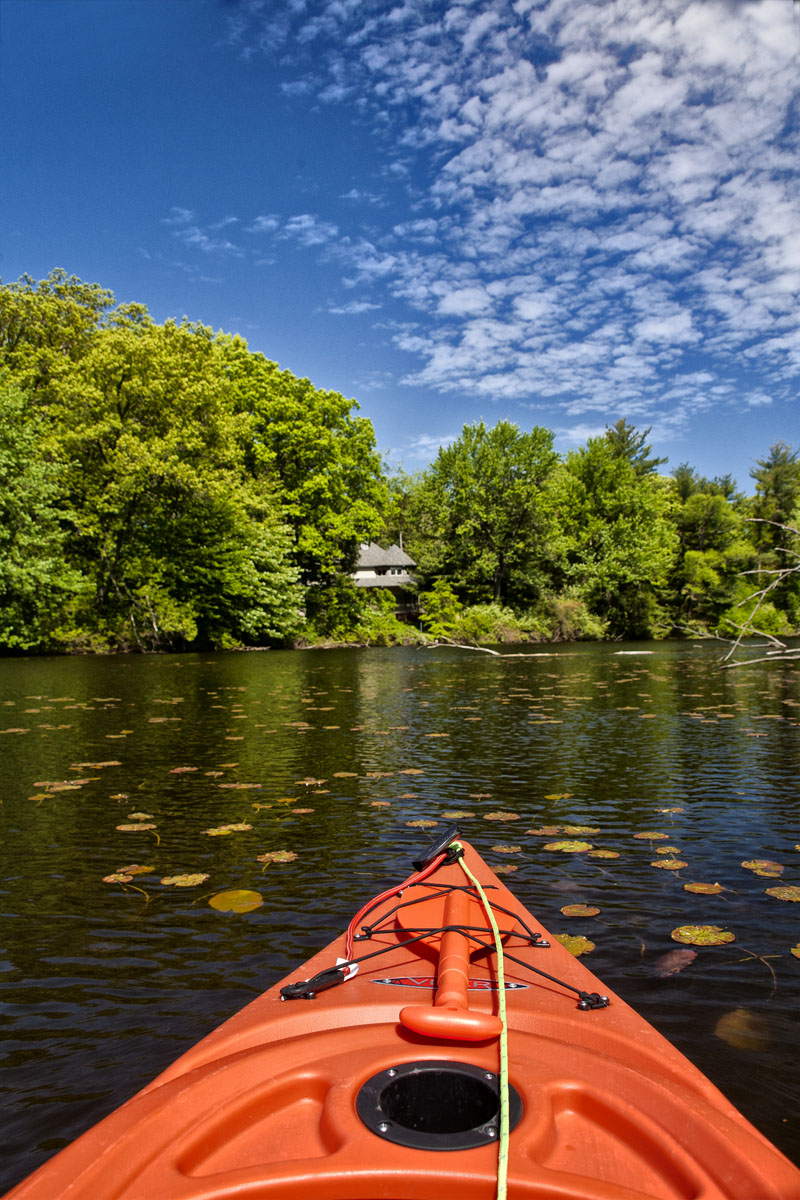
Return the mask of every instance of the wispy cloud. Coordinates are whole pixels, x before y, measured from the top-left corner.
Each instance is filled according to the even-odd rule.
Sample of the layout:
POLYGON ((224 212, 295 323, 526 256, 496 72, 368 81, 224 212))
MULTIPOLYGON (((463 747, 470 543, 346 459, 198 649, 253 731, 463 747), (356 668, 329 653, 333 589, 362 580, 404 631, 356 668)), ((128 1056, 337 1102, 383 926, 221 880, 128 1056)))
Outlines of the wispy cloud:
MULTIPOLYGON (((367 226, 340 228, 312 213, 281 219, 267 233, 334 256, 342 265, 342 281, 385 309, 390 303, 417 319, 394 333, 396 345, 417 359, 406 382, 448 392, 561 406, 568 415, 633 413, 668 430, 709 405, 788 399, 800 375, 800 189, 797 184, 800 23, 784 0, 741 3, 736 0, 514 0, 448 4, 435 0, 322 0, 313 6, 294 0, 275 17, 254 1, 238 6, 233 33, 240 50, 276 53, 293 78, 298 104, 311 81, 316 102, 349 104, 374 121, 385 168, 408 180, 407 214, 376 230, 374 203, 367 226)), ((198 226, 189 212, 175 230, 187 244, 198 226)), ((358 188, 347 199, 368 201, 358 188)))

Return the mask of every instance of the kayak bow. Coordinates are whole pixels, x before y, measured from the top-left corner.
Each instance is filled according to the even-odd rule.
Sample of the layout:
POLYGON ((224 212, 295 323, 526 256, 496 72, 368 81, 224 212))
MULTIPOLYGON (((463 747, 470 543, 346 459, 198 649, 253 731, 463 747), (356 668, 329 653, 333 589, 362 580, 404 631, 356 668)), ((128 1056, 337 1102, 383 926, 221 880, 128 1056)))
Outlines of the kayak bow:
POLYGON ((452 829, 407 881, 361 909, 347 933, 202 1040, 143 1090, 10 1192, 7 1200, 304 1200, 490 1200, 498 1184, 498 1144, 510 1200, 800 1200, 800 1174, 682 1054, 543 929, 467 843, 453 843, 452 829), (507 1072, 498 1051, 505 1037, 508 1045, 507 1072))

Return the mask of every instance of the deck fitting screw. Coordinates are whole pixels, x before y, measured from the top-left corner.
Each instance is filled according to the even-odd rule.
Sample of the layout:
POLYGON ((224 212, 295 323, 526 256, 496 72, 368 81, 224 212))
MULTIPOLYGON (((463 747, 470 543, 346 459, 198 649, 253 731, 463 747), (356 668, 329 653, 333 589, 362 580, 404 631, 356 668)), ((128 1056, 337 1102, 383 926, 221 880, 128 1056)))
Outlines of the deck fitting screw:
POLYGON ((484 1077, 487 1081, 491 1081, 494 1079, 494 1075, 489 1072, 484 1073, 484 1077))
POLYGON ((379 1131, 384 1133, 388 1131, 390 1125, 386 1122, 380 1122, 377 1127, 379 1131))
POLYGON ((392 1077, 396 1076, 397 1072, 395 1068, 391 1068, 387 1070, 387 1076, 392 1077))
POLYGON ((492 1126, 488 1126, 486 1130, 487 1137, 493 1138, 496 1136, 497 1132, 496 1128, 492 1126))

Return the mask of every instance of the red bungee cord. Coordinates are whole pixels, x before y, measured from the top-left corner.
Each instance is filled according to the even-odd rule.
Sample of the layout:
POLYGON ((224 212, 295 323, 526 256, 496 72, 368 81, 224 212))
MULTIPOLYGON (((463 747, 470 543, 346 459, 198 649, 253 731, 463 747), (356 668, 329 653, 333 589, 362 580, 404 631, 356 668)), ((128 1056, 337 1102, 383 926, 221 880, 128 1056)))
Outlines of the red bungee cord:
POLYGON ((446 851, 436 857, 420 871, 414 873, 402 883, 388 889, 365 904, 355 915, 350 922, 347 929, 345 951, 345 960, 350 961, 353 956, 353 942, 359 923, 366 912, 375 906, 399 894, 408 887, 421 882, 426 878, 443 862, 447 855, 446 851))

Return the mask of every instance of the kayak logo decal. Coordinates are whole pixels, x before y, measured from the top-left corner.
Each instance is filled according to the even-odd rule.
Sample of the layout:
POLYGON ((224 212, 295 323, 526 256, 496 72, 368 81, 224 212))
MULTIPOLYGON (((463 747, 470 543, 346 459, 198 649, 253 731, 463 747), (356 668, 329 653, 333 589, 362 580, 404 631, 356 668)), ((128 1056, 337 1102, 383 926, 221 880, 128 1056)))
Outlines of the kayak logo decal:
MULTIPOLYGON (((376 978, 371 981, 377 984, 401 987, 423 988, 433 990, 437 983, 433 976, 399 976, 393 977, 376 978)), ((469 978, 467 986, 468 991, 493 991, 498 990, 497 983, 489 979, 477 978, 469 978)), ((505 981, 505 990, 513 990, 526 989, 528 985, 513 981, 505 981)))

